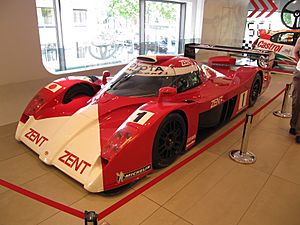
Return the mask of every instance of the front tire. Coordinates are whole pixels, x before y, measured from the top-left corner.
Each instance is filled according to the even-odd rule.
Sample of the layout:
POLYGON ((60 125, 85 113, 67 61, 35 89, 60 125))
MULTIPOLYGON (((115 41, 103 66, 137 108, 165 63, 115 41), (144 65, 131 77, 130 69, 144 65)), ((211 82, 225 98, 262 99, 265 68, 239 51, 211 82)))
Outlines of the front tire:
POLYGON ((260 75, 261 74, 256 74, 256 75, 253 81, 251 88, 249 99, 249 107, 252 107, 256 102, 258 97, 261 90, 262 84, 262 79, 260 75))
POLYGON ((162 168, 166 167, 176 160, 177 155, 185 150, 187 133, 186 130, 186 124, 183 118, 177 113, 172 113, 165 118, 159 127, 156 134, 154 141, 152 155, 152 163, 154 168, 162 168))

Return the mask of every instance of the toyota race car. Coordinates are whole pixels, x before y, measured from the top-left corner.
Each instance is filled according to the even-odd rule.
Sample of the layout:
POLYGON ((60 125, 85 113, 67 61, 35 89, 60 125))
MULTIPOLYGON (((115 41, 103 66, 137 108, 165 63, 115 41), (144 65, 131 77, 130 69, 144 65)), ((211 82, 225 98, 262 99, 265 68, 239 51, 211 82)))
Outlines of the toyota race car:
POLYGON ((270 74, 257 67, 232 67, 235 63, 235 58, 227 56, 221 56, 210 58, 209 65, 196 63, 195 59, 179 56, 141 56, 134 60, 106 83, 107 73, 103 79, 98 80, 94 77, 69 77, 56 80, 40 90, 27 106, 19 121, 16 133, 16 139, 22 142, 39 155, 40 160, 49 165, 53 165, 65 173, 84 185, 85 189, 91 192, 102 192, 123 186, 147 175, 155 168, 161 168, 170 165, 178 155, 182 154, 193 146, 201 128, 214 127, 229 120, 248 107, 254 105, 258 96, 266 90, 270 82, 270 74))
MULTIPOLYGON (((253 43, 253 47, 254 49, 263 50, 267 50, 274 51, 275 53, 275 60, 277 64, 279 64, 296 65, 297 61, 293 54, 293 49, 299 36, 300 36, 300 30, 291 30, 271 31, 267 32, 266 30, 262 29, 258 32, 260 33, 260 37, 253 43)), ((263 68, 266 67, 265 63, 264 56, 261 56, 257 61, 258 65, 263 68)))

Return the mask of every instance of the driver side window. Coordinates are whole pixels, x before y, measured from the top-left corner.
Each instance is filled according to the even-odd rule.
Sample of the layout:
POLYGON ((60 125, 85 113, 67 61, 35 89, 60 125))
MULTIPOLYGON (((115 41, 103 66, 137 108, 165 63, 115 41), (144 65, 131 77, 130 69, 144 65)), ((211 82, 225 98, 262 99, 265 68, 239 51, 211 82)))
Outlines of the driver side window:
POLYGON ((271 41, 276 42, 274 43, 278 43, 290 45, 294 45, 294 33, 290 32, 283 32, 285 33, 280 33, 276 34, 271 37, 271 41))
POLYGON ((192 73, 184 74, 186 75, 181 75, 174 83, 173 87, 177 88, 177 92, 180 93, 190 89, 199 85, 201 82, 199 75, 199 71, 193 71, 192 73))

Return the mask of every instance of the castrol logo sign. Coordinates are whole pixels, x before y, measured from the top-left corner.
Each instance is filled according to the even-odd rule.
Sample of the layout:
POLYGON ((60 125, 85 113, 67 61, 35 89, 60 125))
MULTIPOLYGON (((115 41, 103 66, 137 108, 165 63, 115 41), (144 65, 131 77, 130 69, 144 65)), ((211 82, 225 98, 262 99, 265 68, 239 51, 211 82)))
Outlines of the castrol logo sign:
POLYGON ((260 49, 264 49, 276 52, 280 52, 283 47, 283 45, 276 44, 262 40, 261 40, 257 43, 257 47, 260 49))

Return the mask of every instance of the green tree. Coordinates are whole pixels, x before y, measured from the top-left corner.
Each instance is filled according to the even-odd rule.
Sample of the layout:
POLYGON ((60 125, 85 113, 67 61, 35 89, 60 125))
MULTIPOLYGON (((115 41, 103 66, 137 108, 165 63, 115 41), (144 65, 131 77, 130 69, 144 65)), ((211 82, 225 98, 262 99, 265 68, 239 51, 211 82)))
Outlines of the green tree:
POLYGON ((151 4, 147 4, 146 11, 147 9, 147 15, 152 15, 157 17, 161 17, 166 20, 171 21, 175 21, 176 17, 176 9, 173 3, 152 2, 149 3, 151 4))
MULTIPOLYGON (((138 16, 139 12, 139 0, 111 0, 109 6, 109 16, 111 16, 115 18, 118 17, 122 17, 127 20, 130 19, 134 19, 138 16)), ((147 14, 161 17, 166 20, 173 21, 176 19, 176 13, 174 4, 170 3, 155 2, 155 4, 146 4, 146 6, 147 14)))
POLYGON ((110 4, 109 5, 109 16, 116 17, 122 17, 127 20, 129 19, 133 19, 137 17, 139 12, 139 7, 138 0, 111 0, 110 4))

